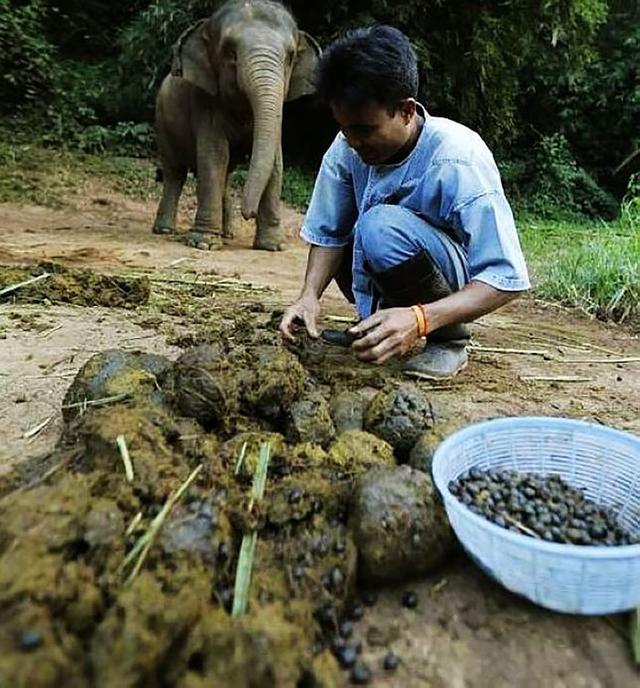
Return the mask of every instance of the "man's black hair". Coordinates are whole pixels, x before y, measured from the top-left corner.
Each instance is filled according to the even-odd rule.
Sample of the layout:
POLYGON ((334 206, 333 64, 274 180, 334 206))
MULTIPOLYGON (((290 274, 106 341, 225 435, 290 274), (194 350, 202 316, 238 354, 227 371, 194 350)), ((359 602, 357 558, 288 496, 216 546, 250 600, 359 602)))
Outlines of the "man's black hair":
POLYGON ((417 97, 418 85, 418 72, 416 55, 407 37, 400 31, 390 26, 379 25, 353 30, 333 42, 324 52, 319 64, 316 81, 317 97, 326 105, 333 103, 351 109, 356 109, 374 101, 394 113, 403 99, 417 97))

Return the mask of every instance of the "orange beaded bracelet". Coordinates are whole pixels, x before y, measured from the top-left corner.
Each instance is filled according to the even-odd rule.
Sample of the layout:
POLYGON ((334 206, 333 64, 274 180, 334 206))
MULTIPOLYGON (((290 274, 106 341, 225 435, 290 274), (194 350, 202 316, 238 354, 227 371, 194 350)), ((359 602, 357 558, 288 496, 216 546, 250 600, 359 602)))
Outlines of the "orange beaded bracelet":
POLYGON ((420 308, 423 314, 425 323, 424 328, 424 337, 431 331, 430 324, 430 320, 426 305, 420 303, 420 308))
POLYGON ((427 328, 427 322, 424 311, 421 305, 415 305, 411 307, 416 317, 417 325, 417 333, 419 338, 423 338, 426 334, 427 328))

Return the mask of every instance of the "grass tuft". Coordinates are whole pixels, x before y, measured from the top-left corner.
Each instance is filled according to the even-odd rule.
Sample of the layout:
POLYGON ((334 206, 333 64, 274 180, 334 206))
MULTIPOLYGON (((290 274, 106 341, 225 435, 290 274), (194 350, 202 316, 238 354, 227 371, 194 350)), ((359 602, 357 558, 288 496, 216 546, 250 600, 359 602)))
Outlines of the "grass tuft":
POLYGON ((548 222, 523 221, 521 232, 522 243, 536 284, 536 293, 543 298, 556 301, 581 310, 590 316, 618 322, 640 323, 640 225, 621 220, 615 223, 594 222, 583 225, 548 222))

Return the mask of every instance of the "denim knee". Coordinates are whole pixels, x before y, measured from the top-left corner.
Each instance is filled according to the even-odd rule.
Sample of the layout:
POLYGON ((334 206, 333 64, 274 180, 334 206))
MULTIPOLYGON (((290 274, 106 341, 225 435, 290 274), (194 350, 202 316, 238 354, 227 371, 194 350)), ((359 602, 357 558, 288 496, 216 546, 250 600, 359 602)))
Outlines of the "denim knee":
POLYGON ((426 251, 438 266, 453 289, 461 289, 468 280, 468 265, 466 256, 460 247, 444 232, 410 210, 402 206, 381 204, 374 206, 361 215, 355 227, 355 244, 357 248, 354 258, 361 261, 374 273, 381 272, 396 266, 410 259, 421 251, 426 251))
POLYGON ((359 242, 365 259, 374 271, 379 271, 390 267, 386 264, 397 255, 399 249, 401 253, 412 251, 411 242, 406 242, 406 232, 404 228, 410 216, 417 219, 415 215, 406 209, 399 206, 380 204, 372 207, 360 216, 356 224, 355 230, 359 235, 359 242))

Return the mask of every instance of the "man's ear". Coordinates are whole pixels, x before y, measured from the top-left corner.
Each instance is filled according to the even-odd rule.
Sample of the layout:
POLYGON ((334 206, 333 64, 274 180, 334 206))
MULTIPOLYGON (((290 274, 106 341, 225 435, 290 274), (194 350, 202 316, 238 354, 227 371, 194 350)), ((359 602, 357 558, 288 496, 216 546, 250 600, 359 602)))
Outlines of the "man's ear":
POLYGON ((285 100, 290 101, 312 93, 315 91, 314 79, 316 70, 321 53, 321 49, 318 43, 308 34, 299 30, 299 38, 296 56, 290 80, 288 93, 285 100))
POLYGON ((400 107, 400 111, 403 117, 403 121, 407 124, 409 123, 416 112, 416 100, 413 98, 408 98, 403 100, 400 107))
POLYGON ((192 26, 181 35, 173 46, 173 57, 171 71, 172 76, 182 77, 212 95, 216 95, 218 91, 216 70, 210 59, 208 48, 209 36, 208 27, 209 19, 203 19, 192 26))

